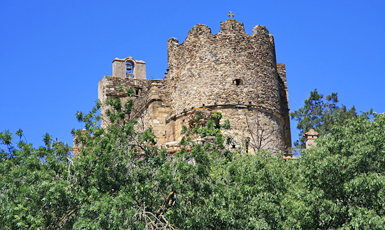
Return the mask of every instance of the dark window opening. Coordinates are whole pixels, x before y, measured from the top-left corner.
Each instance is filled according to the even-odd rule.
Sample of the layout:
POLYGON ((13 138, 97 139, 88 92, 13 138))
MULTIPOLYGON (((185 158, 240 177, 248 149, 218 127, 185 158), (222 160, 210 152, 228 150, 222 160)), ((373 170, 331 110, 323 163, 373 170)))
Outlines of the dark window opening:
POLYGON ((234 85, 238 86, 242 84, 242 83, 241 79, 234 79, 233 82, 234 85))
POLYGON ((135 90, 135 94, 136 96, 140 96, 141 92, 141 89, 140 88, 136 88, 135 90))

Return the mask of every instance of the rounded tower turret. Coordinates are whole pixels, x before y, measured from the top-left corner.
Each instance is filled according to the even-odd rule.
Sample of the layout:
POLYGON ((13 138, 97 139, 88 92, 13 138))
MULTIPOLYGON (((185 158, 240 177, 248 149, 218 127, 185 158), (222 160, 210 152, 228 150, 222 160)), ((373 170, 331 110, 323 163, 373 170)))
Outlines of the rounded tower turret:
POLYGON ((277 70, 274 41, 273 37, 264 26, 256 26, 253 30, 253 35, 248 35, 244 30, 244 24, 230 18, 225 22, 221 22, 221 28, 218 34, 211 34, 211 30, 206 25, 198 24, 189 31, 186 39, 181 45, 175 37, 168 40, 168 72, 165 79, 170 97, 167 103, 171 108, 173 119, 168 119, 167 128, 169 140, 178 139, 178 135, 175 131, 183 122, 183 113, 198 108, 206 107, 216 111, 220 111, 223 115, 223 120, 229 119, 233 129, 240 137, 238 139, 247 139, 250 150, 265 148, 275 152, 286 149, 291 146, 290 141, 287 92, 286 87, 286 76, 281 76, 277 70))

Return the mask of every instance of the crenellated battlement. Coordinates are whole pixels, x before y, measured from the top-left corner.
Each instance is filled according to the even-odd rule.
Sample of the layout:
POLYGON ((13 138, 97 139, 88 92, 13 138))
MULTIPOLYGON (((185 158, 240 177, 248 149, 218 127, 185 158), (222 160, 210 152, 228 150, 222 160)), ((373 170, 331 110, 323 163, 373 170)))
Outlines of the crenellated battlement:
POLYGON ((201 24, 197 24, 188 32, 188 36, 186 40, 191 37, 193 37, 206 36, 211 35, 211 30, 207 25, 201 24))
POLYGON ((224 22, 220 22, 220 30, 218 33, 218 35, 232 35, 239 34, 246 35, 243 22, 242 24, 233 19, 229 19, 224 22))
POLYGON ((168 90, 173 94, 172 98, 179 98, 170 103, 175 113, 179 113, 184 109, 191 107, 198 107, 204 104, 246 104, 255 103, 258 89, 260 99, 260 106, 268 107, 278 113, 282 113, 285 108, 281 108, 279 89, 284 85, 279 86, 281 81, 277 72, 274 40, 265 26, 256 26, 253 30, 253 36, 245 33, 243 24, 229 18, 226 22, 221 22, 221 30, 216 34, 211 34, 211 29, 205 25, 199 24, 193 27, 188 33, 186 40, 179 45, 177 38, 171 38, 168 42, 168 63, 169 71, 165 79, 168 83, 168 90))

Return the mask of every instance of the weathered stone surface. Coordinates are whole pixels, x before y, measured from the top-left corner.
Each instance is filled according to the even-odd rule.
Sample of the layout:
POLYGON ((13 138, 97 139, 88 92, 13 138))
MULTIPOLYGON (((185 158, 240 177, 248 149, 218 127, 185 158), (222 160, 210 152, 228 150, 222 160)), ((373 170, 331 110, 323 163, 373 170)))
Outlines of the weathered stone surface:
MULTIPOLYGON (((205 25, 199 24, 193 27, 188 33, 186 40, 180 44, 176 38, 170 38, 168 42, 168 72, 163 80, 134 79, 114 76, 110 77, 104 77, 99 83, 99 99, 103 102, 109 97, 121 97, 123 101, 134 99, 133 109, 130 115, 132 119, 137 119, 142 123, 144 128, 152 127, 157 135, 159 145, 169 142, 179 141, 181 137, 180 133, 182 125, 188 126, 188 122, 194 112, 203 109, 221 112, 224 120, 230 120, 232 128, 226 135, 235 135, 238 142, 243 144, 245 139, 253 139, 252 133, 265 132, 262 145, 273 152, 284 151, 291 146, 290 127, 285 65, 276 63, 274 38, 264 26, 255 26, 252 35, 245 33, 243 24, 229 18, 226 22, 221 22, 221 30, 216 34, 211 34, 211 29, 205 25), (118 89, 118 85, 135 88, 138 95, 132 98, 127 98, 118 89), (252 123, 256 127, 250 127, 252 123)), ((104 106, 101 113, 104 114, 106 107, 104 106)))

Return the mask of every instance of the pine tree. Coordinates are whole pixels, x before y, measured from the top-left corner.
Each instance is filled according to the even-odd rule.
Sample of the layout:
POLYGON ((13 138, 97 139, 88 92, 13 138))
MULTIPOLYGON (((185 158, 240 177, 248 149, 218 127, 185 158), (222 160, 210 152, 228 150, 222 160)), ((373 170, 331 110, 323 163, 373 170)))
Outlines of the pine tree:
POLYGON ((312 129, 319 133, 320 137, 321 137, 331 132, 331 130, 334 126, 342 124, 348 119, 356 117, 357 115, 354 105, 351 109, 347 110, 346 106, 344 105, 339 106, 339 101, 336 93, 332 93, 324 98, 324 95, 318 93, 317 89, 314 90, 310 92, 310 97, 304 102, 304 106, 300 108, 296 111, 290 113, 291 119, 298 121, 297 129, 300 129, 299 138, 294 144, 297 148, 301 149, 305 149, 305 139, 303 136, 306 132, 312 129))

